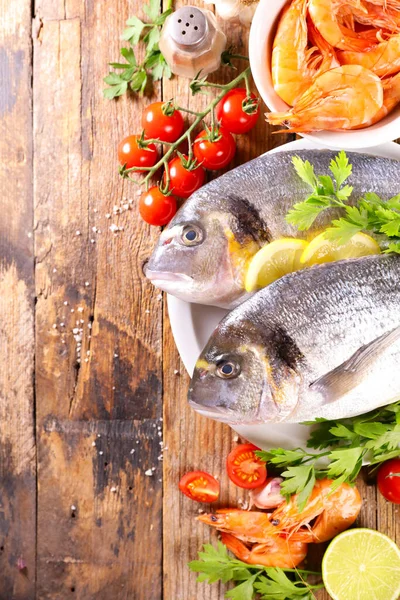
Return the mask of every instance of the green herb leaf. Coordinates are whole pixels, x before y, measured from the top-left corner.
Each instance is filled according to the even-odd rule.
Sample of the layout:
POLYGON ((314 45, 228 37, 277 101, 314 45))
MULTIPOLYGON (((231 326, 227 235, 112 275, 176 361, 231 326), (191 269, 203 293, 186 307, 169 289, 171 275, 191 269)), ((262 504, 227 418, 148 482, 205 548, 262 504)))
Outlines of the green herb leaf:
POLYGON ((144 4, 142 8, 146 15, 147 15, 151 22, 155 22, 158 16, 160 8, 160 4, 159 0, 150 0, 149 4, 144 4))
POLYGON ((119 84, 113 85, 110 87, 103 90, 103 94, 105 98, 110 99, 123 95, 127 91, 128 85, 126 81, 121 81, 119 84))
POLYGON ((339 189, 352 173, 352 166, 349 162, 348 158, 345 152, 342 150, 331 162, 329 168, 333 175, 335 179, 337 185, 337 189, 339 189))
POLYGON ((129 27, 124 30, 121 37, 124 41, 128 41, 133 46, 138 44, 143 30, 145 25, 138 17, 134 16, 127 20, 127 24, 129 27))
POLYGON ((314 168, 308 160, 304 161, 298 156, 293 156, 292 161, 295 169, 298 176, 314 190, 315 190, 318 184, 317 179, 315 175, 314 168))
POLYGON ((282 477, 285 478, 281 485, 281 493, 288 497, 294 494, 300 494, 297 500, 300 512, 302 511, 310 495, 315 484, 315 476, 314 467, 311 465, 301 465, 299 466, 290 466, 287 470, 282 473, 282 477))
POLYGON ((225 597, 234 600, 252 600, 254 596, 254 584, 257 577, 257 573, 242 583, 226 593, 225 597))

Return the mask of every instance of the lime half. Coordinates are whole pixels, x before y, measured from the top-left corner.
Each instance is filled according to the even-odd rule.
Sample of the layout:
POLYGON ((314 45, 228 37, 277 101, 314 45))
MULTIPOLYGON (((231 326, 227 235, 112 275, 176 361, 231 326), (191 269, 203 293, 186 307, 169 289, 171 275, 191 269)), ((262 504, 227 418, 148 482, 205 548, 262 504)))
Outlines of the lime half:
POLYGON ((400 593, 400 549, 390 538, 374 530, 361 528, 346 531, 336 537, 330 544, 324 556, 322 564, 322 576, 327 591, 333 600, 398 600, 400 593))

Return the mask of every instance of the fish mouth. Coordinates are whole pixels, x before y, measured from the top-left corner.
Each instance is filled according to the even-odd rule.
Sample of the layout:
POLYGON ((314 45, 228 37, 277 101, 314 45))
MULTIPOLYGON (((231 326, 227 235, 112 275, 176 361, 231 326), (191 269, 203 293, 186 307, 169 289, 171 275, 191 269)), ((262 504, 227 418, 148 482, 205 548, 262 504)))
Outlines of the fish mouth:
POLYGON ((185 274, 167 271, 159 271, 150 269, 146 267, 144 269, 144 274, 153 284, 157 285, 158 282, 162 283, 167 282, 181 282, 190 283, 194 280, 190 276, 185 274))
POLYGON ((206 407, 191 400, 189 400, 189 404, 195 411, 204 416, 226 423, 234 423, 234 421, 228 418, 226 414, 226 409, 222 408, 214 407, 206 407))

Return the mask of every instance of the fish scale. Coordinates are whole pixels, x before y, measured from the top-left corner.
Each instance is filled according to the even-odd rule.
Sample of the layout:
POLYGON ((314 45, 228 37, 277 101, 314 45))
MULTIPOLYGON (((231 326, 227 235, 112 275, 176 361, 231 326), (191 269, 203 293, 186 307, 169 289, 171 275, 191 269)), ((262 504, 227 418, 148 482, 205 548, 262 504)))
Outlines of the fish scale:
MULTIPOLYGON (((249 297, 244 288, 244 279, 247 263, 260 247, 271 241, 284 237, 311 238, 328 225, 333 218, 341 214, 340 210, 326 210, 317 218, 313 227, 306 232, 300 232, 286 221, 286 215, 295 203, 303 201, 310 193, 310 188, 297 176, 291 160, 295 155, 313 164, 317 175, 328 174, 330 163, 338 153, 327 150, 300 150, 296 153, 286 151, 261 156, 215 179, 193 194, 184 204, 169 225, 163 232, 146 268, 146 276, 158 287, 186 301, 233 308, 249 297), (186 246, 183 237, 186 227, 194 227, 200 233, 198 242, 186 246)), ((347 183, 355 187, 350 202, 355 202, 367 192, 375 192, 386 200, 400 192, 399 161, 349 152, 348 157, 354 170, 347 183)))
POLYGON ((237 424, 274 421, 301 422, 319 417, 337 419, 364 413, 400 398, 400 255, 378 255, 315 266, 284 277, 256 294, 226 316, 216 328, 200 358, 201 370, 197 365, 190 385, 189 400, 195 409, 214 418, 237 424), (237 377, 221 378, 220 364, 239 364, 237 377))

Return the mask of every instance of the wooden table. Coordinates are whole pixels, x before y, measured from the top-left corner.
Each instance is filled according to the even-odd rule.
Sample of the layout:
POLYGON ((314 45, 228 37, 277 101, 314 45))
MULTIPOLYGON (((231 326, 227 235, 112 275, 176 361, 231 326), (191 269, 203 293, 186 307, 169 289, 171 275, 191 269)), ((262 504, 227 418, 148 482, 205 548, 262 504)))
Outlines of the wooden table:
MULTIPOLYGON (((118 58, 121 34, 127 17, 140 12, 141 2, 117 0, 36 0, 33 13, 31 0, 0 0, 0 425, 0 600, 91 600, 216 600, 224 597, 222 588, 197 583, 185 565, 214 534, 194 519, 199 507, 178 493, 177 482, 185 470, 201 468, 221 477, 222 507, 245 496, 227 482, 223 463, 235 437, 228 427, 195 415, 186 404, 188 378, 175 348, 162 295, 145 280, 141 269, 160 232, 144 224, 137 214, 137 190, 118 176, 116 150, 120 138, 139 131, 140 110, 149 99, 124 98, 110 102, 101 96, 107 63, 118 58), (123 229, 115 234, 109 227, 114 223, 123 229)), ((365 501, 360 523, 400 538, 397 509, 378 496, 375 486, 359 481, 365 501)), ((261 118, 256 130, 238 139, 237 165, 291 139, 289 135, 273 135, 261 118)), ((151 98, 176 98, 178 103, 197 109, 207 102, 203 96, 190 97, 187 80, 175 78, 155 86, 151 98)), ((225 30, 241 52, 246 52, 247 35, 239 25, 226 24, 225 30)), ((217 76, 221 82, 231 77, 228 69, 217 76)))

